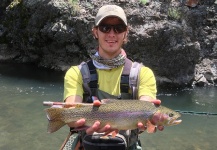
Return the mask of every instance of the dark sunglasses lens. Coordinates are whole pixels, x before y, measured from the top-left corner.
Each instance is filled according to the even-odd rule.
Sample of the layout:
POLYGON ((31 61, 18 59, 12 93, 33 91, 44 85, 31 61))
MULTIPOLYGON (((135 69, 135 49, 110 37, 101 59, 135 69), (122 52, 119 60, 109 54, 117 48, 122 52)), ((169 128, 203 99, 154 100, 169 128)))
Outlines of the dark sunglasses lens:
POLYGON ((102 32, 106 33, 110 32, 113 27, 114 32, 117 33, 121 33, 125 31, 126 31, 126 26, 124 25, 99 25, 99 30, 102 32))
POLYGON ((104 25, 100 25, 99 28, 100 31, 104 33, 106 33, 110 32, 110 31, 112 27, 113 26, 104 25))
POLYGON ((124 25, 117 25, 115 26, 114 27, 114 31, 117 33, 121 33, 125 31, 126 31, 126 26, 124 25))

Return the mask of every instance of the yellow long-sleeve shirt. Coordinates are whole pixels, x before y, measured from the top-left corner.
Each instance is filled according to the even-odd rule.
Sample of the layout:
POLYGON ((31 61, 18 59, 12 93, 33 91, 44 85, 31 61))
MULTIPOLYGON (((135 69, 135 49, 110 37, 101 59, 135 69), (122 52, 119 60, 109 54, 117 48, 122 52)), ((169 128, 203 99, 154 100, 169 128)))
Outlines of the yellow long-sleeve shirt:
MULTIPOLYGON (((116 96, 120 95, 121 90, 120 89, 120 84, 121 74, 123 70, 123 66, 121 67, 120 67, 108 70, 102 70, 96 69, 98 76, 98 81, 99 89, 112 95, 116 96)), ((72 66, 66 73, 64 80, 64 99, 65 99, 70 96, 74 95, 78 95, 82 97, 83 97, 83 88, 82 86, 83 82, 81 73, 78 67, 79 66, 72 66)), ((153 98, 156 99, 156 91, 157 93, 156 85, 156 81, 153 73, 151 69, 147 67, 143 66, 140 71, 139 78, 138 98, 139 97, 145 95, 153 98)))

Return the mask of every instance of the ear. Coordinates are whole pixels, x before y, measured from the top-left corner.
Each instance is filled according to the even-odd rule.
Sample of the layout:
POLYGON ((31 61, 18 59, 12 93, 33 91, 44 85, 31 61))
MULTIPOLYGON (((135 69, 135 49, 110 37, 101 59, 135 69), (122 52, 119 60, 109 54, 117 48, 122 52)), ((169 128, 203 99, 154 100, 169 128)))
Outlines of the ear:
POLYGON ((126 43, 127 43, 128 39, 128 35, 129 31, 127 27, 127 31, 125 32, 123 42, 126 43))
POLYGON ((92 33, 95 39, 98 39, 98 35, 97 28, 95 26, 92 30, 92 33))
POLYGON ((128 34, 127 30, 124 35, 124 39, 126 39, 128 35, 128 34))

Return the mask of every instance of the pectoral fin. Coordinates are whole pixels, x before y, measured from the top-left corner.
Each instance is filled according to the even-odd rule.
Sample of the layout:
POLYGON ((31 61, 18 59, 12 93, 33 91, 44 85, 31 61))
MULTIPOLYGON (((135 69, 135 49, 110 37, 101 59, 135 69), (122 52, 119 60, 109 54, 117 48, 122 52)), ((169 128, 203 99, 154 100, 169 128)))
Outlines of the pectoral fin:
POLYGON ((148 120, 146 124, 147 128, 147 132, 150 133, 155 133, 156 131, 156 126, 154 125, 148 120))

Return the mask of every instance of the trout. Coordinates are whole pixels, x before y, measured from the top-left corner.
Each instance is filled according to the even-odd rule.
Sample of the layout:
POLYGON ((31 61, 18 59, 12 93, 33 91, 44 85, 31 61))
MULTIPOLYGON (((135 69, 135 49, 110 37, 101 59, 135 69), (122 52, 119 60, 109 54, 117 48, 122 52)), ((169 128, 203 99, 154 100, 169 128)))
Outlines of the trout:
POLYGON ((176 112, 175 111, 163 106, 156 106, 150 102, 138 100, 118 100, 104 99, 99 107, 91 105, 84 105, 80 104, 73 108, 49 108, 45 109, 49 123, 48 126, 48 132, 50 133, 54 132, 58 130, 67 123, 74 122, 82 118, 86 119, 85 126, 91 126, 96 121, 100 121, 100 126, 102 127, 108 124, 111 125, 112 129, 121 130, 132 130, 138 128, 137 126, 138 122, 142 122, 144 125, 149 121, 154 125, 159 126, 157 125, 170 126, 179 124, 183 120, 176 120, 181 116, 180 113, 176 112))

